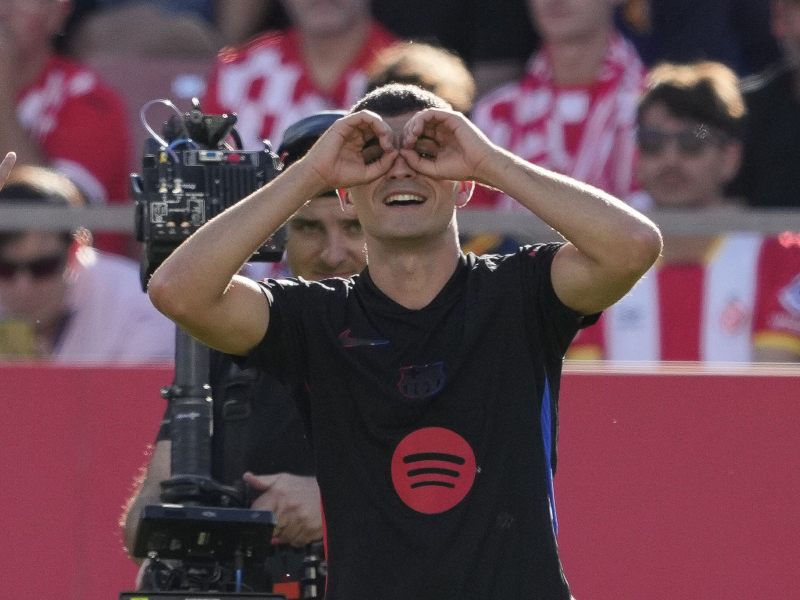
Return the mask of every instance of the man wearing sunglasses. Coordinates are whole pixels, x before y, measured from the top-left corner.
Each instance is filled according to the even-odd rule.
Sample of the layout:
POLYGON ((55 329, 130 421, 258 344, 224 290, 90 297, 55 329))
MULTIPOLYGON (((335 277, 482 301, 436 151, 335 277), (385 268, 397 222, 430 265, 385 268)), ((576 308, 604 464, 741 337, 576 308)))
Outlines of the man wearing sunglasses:
MULTIPOLYGON (((568 356, 631 361, 652 360, 694 360, 723 362, 800 360, 800 236, 789 233, 768 240, 752 233, 732 233, 724 236, 694 237, 665 237, 662 259, 634 290, 603 315, 598 325, 580 332, 568 356)), ((639 104, 637 140, 640 153, 638 175, 648 195, 645 203, 663 209, 710 209, 731 203, 724 190, 737 171, 742 156, 742 127, 745 110, 735 73, 720 63, 705 62, 692 65, 661 65, 652 71, 648 87, 639 104)))
MULTIPOLYGON (((155 310, 140 288, 137 263, 129 259, 105 254, 89 246, 90 234, 84 230, 77 232, 66 229, 62 231, 0 231, 0 355, 9 358, 46 358, 63 361, 120 362, 165 361, 174 358, 174 325, 155 310)), ((66 210, 83 204, 83 197, 75 185, 62 175, 42 167, 16 166, 0 194, 0 204, 7 205, 22 203, 26 206, 52 207, 66 210)))

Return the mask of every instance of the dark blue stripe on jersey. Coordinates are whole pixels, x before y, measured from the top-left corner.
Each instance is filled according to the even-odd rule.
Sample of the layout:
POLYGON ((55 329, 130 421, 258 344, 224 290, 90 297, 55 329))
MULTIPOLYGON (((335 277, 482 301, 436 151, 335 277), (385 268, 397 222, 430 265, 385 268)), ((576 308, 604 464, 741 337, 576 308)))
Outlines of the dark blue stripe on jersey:
POLYGON ((545 467, 545 471, 547 478, 549 500, 550 500, 551 515, 554 531, 557 536, 558 532, 558 527, 555 502, 552 466, 551 460, 552 448, 552 429, 551 398, 549 382, 546 378, 541 411, 541 418, 542 434, 544 447, 545 467))

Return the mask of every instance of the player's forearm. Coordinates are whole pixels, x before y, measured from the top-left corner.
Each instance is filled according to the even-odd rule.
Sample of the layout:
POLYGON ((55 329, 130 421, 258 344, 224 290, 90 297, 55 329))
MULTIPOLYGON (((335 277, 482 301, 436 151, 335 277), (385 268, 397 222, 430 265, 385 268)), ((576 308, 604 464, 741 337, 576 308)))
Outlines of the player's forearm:
POLYGON ((645 217, 614 197, 598 189, 531 164, 505 151, 500 151, 486 161, 484 178, 488 184, 501 190, 517 200, 562 235, 582 253, 598 264, 644 273, 656 259, 661 250, 661 238, 657 227, 645 217))

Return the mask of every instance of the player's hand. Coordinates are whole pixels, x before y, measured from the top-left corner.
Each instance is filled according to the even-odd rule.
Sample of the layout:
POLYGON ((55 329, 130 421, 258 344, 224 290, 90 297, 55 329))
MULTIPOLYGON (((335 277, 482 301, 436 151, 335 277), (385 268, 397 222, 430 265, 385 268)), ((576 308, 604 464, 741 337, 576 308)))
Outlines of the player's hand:
POLYGON ((388 171, 398 154, 392 130, 380 116, 370 111, 361 111, 338 119, 320 138, 303 160, 312 168, 322 181, 322 191, 327 190, 345 188, 366 184, 376 179, 388 171))
POLYGON ((400 152, 411 168, 421 174, 440 180, 469 181, 482 179, 482 165, 492 153, 494 147, 482 132, 460 113, 438 109, 426 109, 413 116, 404 126, 402 145, 400 152))
POLYGON ((1 190, 7 180, 10 173, 16 161, 16 154, 13 152, 8 152, 0 164, 0 188, 1 190))
POLYGON ((249 472, 244 474, 243 479, 256 490, 263 492, 252 504, 252 509, 272 511, 275 517, 276 523, 274 535, 280 543, 290 544, 296 547, 302 547, 313 541, 322 538, 322 526, 321 503, 318 485, 314 477, 300 476, 284 473, 262 476, 257 476, 249 472))

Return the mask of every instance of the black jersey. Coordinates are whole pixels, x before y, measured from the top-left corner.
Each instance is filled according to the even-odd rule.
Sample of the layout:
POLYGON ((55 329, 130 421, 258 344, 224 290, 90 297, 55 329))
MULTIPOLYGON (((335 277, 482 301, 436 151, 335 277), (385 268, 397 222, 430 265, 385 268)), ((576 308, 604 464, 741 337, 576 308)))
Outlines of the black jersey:
POLYGON ((558 556, 551 505, 558 393, 562 359, 577 329, 591 321, 563 305, 553 290, 549 270, 559 244, 523 248, 511 256, 462 256, 451 279, 431 303, 421 310, 408 310, 381 293, 367 271, 349 280, 268 280, 262 284, 271 304, 269 331, 249 359, 269 368, 292 388, 303 412, 308 414, 325 517, 329 572, 327 600, 568 599, 570 595, 558 556))

